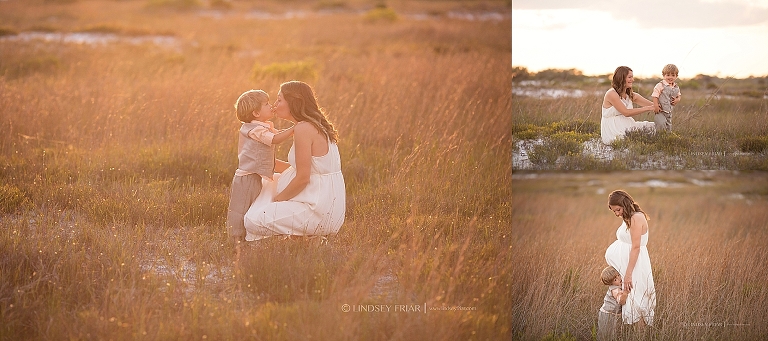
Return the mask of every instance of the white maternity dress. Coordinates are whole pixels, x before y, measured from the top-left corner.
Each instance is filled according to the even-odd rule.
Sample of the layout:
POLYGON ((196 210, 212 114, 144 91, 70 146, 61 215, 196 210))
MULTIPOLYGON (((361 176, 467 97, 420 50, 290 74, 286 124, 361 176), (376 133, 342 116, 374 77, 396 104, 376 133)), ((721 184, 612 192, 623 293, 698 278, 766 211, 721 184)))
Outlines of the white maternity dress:
POLYGON ((345 217, 346 204, 345 184, 341 169, 340 155, 337 145, 329 141, 329 149, 326 155, 312 158, 310 178, 309 184, 296 196, 287 201, 273 202, 274 196, 285 188, 296 175, 295 145, 291 146, 288 156, 288 162, 291 166, 283 172, 276 175, 274 182, 264 179, 262 191, 246 213, 244 220, 247 241, 253 241, 276 235, 321 236, 336 234, 340 229, 345 217))
MULTIPOLYGON (((641 236, 640 251, 636 264, 632 273, 633 287, 628 296, 625 304, 622 308, 622 319, 625 324, 632 324, 638 322, 640 318, 644 318, 647 325, 652 325, 656 303, 655 289, 650 259, 647 246, 649 231, 641 236)), ((616 231, 617 240, 612 243, 606 251, 605 256, 607 263, 613 267, 624 277, 629 263, 629 255, 631 247, 631 237, 625 222, 616 231)))
MULTIPOLYGON (((636 121, 631 117, 624 116, 613 106, 606 108, 601 106, 602 110, 601 127, 601 137, 604 144, 612 144, 618 137, 623 137, 628 130, 633 129, 637 129, 648 128, 655 129, 655 122, 640 121, 636 121)), ((627 109, 632 109, 633 105, 631 99, 628 97, 624 99, 620 97, 620 99, 627 109)), ((615 91, 613 88, 607 91, 615 91)))

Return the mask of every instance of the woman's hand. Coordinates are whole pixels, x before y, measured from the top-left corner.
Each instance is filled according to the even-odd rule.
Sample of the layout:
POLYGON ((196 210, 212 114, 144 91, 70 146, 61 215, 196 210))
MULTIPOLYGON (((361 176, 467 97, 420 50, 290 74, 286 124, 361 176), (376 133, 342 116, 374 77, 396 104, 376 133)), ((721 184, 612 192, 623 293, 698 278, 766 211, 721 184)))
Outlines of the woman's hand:
POLYGON ((624 292, 628 293, 631 292, 632 288, 632 275, 630 274, 626 274, 628 275, 625 275, 623 280, 624 288, 624 292))

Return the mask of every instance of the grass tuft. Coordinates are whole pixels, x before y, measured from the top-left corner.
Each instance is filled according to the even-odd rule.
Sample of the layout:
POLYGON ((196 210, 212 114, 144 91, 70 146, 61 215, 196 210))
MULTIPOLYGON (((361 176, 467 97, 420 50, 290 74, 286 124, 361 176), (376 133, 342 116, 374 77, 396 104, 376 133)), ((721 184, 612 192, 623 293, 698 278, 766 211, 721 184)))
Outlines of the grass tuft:
POLYGON ((0 213, 5 214, 14 213, 25 208, 29 208, 30 202, 24 193, 17 187, 11 184, 0 184, 0 213))
POLYGON ((286 80, 290 79, 311 82, 317 79, 318 73, 316 63, 312 61, 292 61, 294 62, 280 63, 274 63, 267 65, 254 64, 251 73, 251 78, 255 81, 262 81, 265 79, 277 79, 286 80))
POLYGON ((768 148, 768 136, 757 136, 755 137, 745 137, 739 140, 739 148, 742 152, 755 153, 761 153, 768 148))
POLYGON ((163 8, 182 9, 184 10, 197 8, 201 6, 201 0, 147 0, 147 6, 151 8, 163 8))
POLYGON ((0 37, 7 36, 17 35, 19 32, 16 30, 12 28, 8 27, 0 27, 0 37))
POLYGON ((365 13, 364 17, 364 21, 370 23, 375 23, 384 22, 389 23, 396 22, 399 18, 398 14, 392 9, 385 6, 386 5, 382 5, 374 8, 365 13))
POLYGON ((0 61, 0 74, 12 79, 21 78, 37 74, 49 75, 58 72, 62 67, 62 61, 56 56, 48 55, 29 57, 18 60, 10 60, 0 61))

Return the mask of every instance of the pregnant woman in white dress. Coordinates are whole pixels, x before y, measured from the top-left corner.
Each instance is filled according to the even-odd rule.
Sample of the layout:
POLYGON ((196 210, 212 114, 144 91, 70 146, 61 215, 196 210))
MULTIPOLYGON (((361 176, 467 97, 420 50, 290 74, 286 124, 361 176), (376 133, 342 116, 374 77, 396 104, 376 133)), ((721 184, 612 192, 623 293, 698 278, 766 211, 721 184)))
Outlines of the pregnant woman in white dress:
POLYGON ((608 144, 612 144, 618 137, 623 137, 628 130, 646 128, 655 129, 655 122, 641 121, 637 122, 630 116, 635 116, 642 113, 655 110, 652 102, 632 91, 632 86, 634 81, 633 72, 629 67, 621 66, 615 70, 612 81, 612 88, 607 91, 602 102, 601 135, 603 143, 608 144), (643 106, 640 108, 633 108, 633 102, 643 106))
POLYGON ((345 185, 341 169, 340 155, 336 143, 338 135, 336 130, 319 107, 311 87, 304 82, 292 81, 282 84, 274 110, 277 117, 295 122, 294 141, 288 155, 288 162, 276 161, 276 170, 283 170, 281 174, 276 174, 275 181, 264 180, 264 185, 261 193, 245 215, 246 241, 253 241, 277 235, 312 236, 323 236, 337 234, 345 218, 345 185))
POLYGON ((612 243, 606 251, 605 256, 607 263, 619 271, 623 276, 624 290, 630 290, 625 304, 622 308, 622 319, 624 324, 652 325, 656 303, 655 289, 650 259, 647 246, 649 231, 646 215, 629 194, 624 191, 616 190, 609 195, 609 207, 617 217, 622 218, 623 222, 616 232, 617 240, 612 243))

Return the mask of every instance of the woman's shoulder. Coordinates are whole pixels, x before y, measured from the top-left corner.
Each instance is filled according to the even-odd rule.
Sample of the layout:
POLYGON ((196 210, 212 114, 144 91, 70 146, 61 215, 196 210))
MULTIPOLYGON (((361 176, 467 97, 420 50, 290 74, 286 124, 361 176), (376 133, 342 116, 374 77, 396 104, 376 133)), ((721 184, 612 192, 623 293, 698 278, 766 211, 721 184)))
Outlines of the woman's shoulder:
POLYGON ((630 218, 633 223, 633 227, 635 225, 634 223, 636 222, 641 224, 642 225, 647 225, 647 221, 646 214, 643 212, 635 212, 630 218))
POLYGON ((607 90, 604 96, 605 99, 612 98, 616 98, 620 99, 622 97, 616 91, 614 88, 611 88, 607 90))
POLYGON ((615 89, 611 88, 607 90, 604 96, 602 104, 602 108, 604 109, 608 109, 612 107, 614 106, 611 102, 611 98, 619 98, 618 94, 616 93, 615 89))
POLYGON ((319 132, 316 127, 312 124, 308 122, 304 121, 300 121, 295 124, 294 129, 294 134, 308 134, 315 133, 315 134, 319 133, 319 132))

